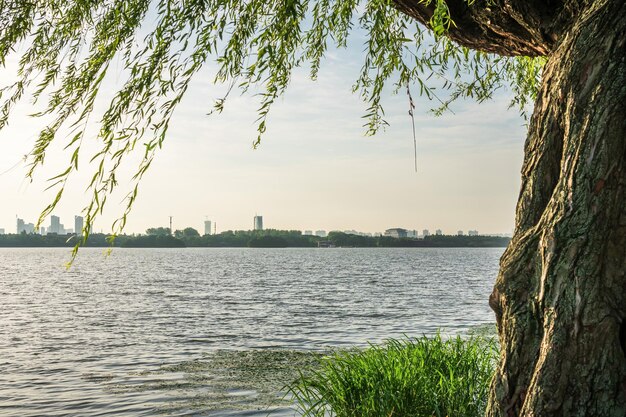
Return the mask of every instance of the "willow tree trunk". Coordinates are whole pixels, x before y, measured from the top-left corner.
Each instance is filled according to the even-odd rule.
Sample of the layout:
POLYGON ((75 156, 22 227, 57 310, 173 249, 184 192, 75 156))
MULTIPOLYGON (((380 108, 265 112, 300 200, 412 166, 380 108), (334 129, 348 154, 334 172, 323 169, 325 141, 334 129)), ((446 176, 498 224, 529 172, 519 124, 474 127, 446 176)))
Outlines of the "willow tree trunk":
POLYGON ((517 209, 515 234, 501 261, 501 268, 490 301, 496 315, 502 348, 500 361, 491 389, 488 416, 569 416, 626 416, 626 122, 626 3, 622 0, 595 1, 580 14, 557 42, 544 71, 542 86, 530 124, 522 173, 522 187, 517 209))

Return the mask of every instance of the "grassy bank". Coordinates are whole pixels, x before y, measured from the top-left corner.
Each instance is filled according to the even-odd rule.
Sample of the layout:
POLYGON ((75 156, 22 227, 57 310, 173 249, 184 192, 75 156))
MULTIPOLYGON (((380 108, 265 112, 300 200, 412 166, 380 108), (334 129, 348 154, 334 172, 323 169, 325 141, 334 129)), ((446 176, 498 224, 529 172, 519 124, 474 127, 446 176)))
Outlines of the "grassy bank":
POLYGON ((299 409, 299 415, 309 416, 366 417, 477 417, 483 415, 494 358, 493 325, 488 325, 471 332, 475 336, 445 340, 440 337, 390 341, 385 344, 364 349, 317 352, 275 349, 223 350, 212 351, 187 361, 164 364, 158 368, 144 369, 140 364, 135 371, 126 373, 103 373, 85 374, 85 380, 100 385, 105 391, 124 396, 128 395, 145 396, 145 406, 153 408, 155 414, 187 414, 202 415, 225 411, 257 416, 293 415, 293 406, 299 409))
POLYGON ((439 335, 433 338, 391 340, 380 346, 372 346, 368 349, 338 352, 324 358, 319 367, 301 375, 297 381, 289 387, 303 416, 375 417, 476 417, 484 415, 489 384, 493 370, 496 353, 494 341, 488 338, 477 337, 466 339, 460 337, 445 340, 439 335))

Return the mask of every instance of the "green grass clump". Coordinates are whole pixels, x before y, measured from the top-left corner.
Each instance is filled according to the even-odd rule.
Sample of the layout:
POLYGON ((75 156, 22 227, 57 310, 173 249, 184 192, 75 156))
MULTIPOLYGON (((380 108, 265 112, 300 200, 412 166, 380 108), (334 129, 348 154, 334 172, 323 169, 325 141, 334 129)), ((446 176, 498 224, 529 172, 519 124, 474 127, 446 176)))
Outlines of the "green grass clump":
POLYGON ((323 359, 319 368, 304 374, 289 388, 303 416, 374 417, 476 417, 484 415, 489 385, 493 373, 496 353, 495 343, 492 339, 478 338, 463 339, 459 337, 444 340, 439 334, 432 338, 423 337, 418 339, 390 340, 380 346, 372 346, 367 349, 338 352, 323 359))

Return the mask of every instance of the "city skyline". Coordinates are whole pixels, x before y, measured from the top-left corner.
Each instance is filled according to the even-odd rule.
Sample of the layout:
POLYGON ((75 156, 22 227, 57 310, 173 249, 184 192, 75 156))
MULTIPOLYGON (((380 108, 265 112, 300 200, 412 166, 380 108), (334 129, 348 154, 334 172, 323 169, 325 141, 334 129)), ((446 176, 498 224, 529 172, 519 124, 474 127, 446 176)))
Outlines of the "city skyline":
MULTIPOLYGON (((18 235, 23 232, 29 234, 43 234, 41 235, 50 234, 78 234, 80 230, 82 232, 84 224, 84 217, 76 215, 74 217, 74 228, 65 228, 65 225, 61 221, 61 216, 51 215, 46 219, 49 221, 49 225, 45 227, 45 220, 38 228, 35 223, 29 222, 28 223, 22 218, 16 215, 16 226, 15 230, 18 235)), ((0 228, 0 234, 4 234, 5 228, 0 228)))
MULTIPOLYGON (((309 228, 297 227, 289 229, 283 229, 272 227, 265 227, 263 221, 264 216, 255 214, 253 218, 253 228, 242 228, 227 229, 216 231, 216 221, 207 219, 201 221, 203 227, 198 227, 186 224, 179 227, 173 227, 172 233, 177 230, 182 230, 188 227, 192 227, 202 234, 211 234, 220 233, 227 230, 262 230, 266 229, 287 230, 296 230, 301 231, 303 235, 316 235, 320 236, 320 233, 326 234, 331 231, 337 231, 354 234, 361 234, 370 236, 374 236, 378 234, 383 235, 390 229, 404 229, 410 233, 410 237, 427 236, 432 234, 439 235, 458 235, 466 232, 468 236, 481 234, 499 236, 509 236, 512 232, 497 232, 495 231, 479 233, 477 229, 470 229, 466 228, 453 231, 444 230, 440 228, 432 229, 428 228, 422 229, 415 227, 399 227, 394 226, 375 231, 367 230, 361 230, 342 228, 333 229, 323 228, 309 228)), ((77 233, 78 230, 82 230, 84 219, 82 216, 74 215, 74 229, 66 229, 61 221, 62 216, 50 215, 48 218, 50 226, 45 226, 46 221, 41 225, 40 230, 34 231, 34 223, 26 223, 26 220, 16 215, 16 230, 18 234, 26 226, 25 233, 34 233, 45 234, 49 233, 66 234, 77 233)), ((145 234, 145 231, 126 231, 126 234, 145 234)), ((6 230, 12 230, 2 226, 0 229, 0 234, 4 234, 6 230)), ((168 226, 157 224, 149 227, 170 227, 168 226)), ((170 216, 165 216, 166 221, 170 222, 170 216)), ((96 230, 95 233, 101 233, 96 230)))

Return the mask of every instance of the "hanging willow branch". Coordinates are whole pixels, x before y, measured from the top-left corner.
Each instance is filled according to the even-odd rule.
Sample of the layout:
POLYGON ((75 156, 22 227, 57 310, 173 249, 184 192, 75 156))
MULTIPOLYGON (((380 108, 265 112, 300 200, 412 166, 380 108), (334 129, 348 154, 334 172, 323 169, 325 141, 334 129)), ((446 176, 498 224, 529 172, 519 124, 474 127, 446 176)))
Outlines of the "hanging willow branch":
MULTIPOLYGON (((89 121, 98 125, 99 152, 89 156, 92 176, 87 188, 92 198, 84 209, 85 223, 81 244, 88 238, 95 220, 104 210, 108 197, 118 187, 117 171, 122 162, 135 153, 142 155, 126 195, 126 209, 113 225, 113 235, 122 231, 137 196, 139 183, 166 138, 171 118, 193 79, 208 62, 218 65, 213 81, 237 86, 241 91, 259 90, 260 103, 257 112, 255 147, 261 142, 273 103, 286 91, 295 67, 309 66, 311 79, 315 79, 328 48, 346 48, 350 32, 365 33, 364 62, 352 88, 368 105, 364 116, 366 133, 374 134, 386 124, 381 99, 385 86, 391 85, 395 92, 409 83, 417 87, 419 94, 440 101, 440 111, 445 110, 457 98, 487 99, 500 87, 508 85, 516 92, 515 104, 523 107, 535 94, 543 60, 527 58, 512 59, 472 52, 453 43, 444 35, 452 23, 444 0, 432 0, 437 6, 427 29, 394 8, 390 0, 187 0, 183 1, 155 0, 56 0, 38 1, 6 0, 0 3, 0 64, 4 65, 8 57, 14 55, 19 59, 17 77, 2 77, 13 81, 0 86, 0 129, 4 128, 17 103, 27 98, 45 103, 44 110, 34 115, 51 121, 40 133, 28 159, 28 177, 32 178, 44 162, 50 145, 63 140, 71 132, 65 144, 68 160, 66 169, 52 176, 49 187, 57 191, 51 203, 42 211, 38 225, 52 212, 62 197, 68 179, 78 168, 83 141, 89 121), (95 113, 94 104, 111 63, 117 60, 122 63, 124 82, 102 113, 95 113), (448 99, 440 99, 436 89, 448 91, 448 99)), ((216 110, 222 110, 228 94, 213 105, 216 110)))

